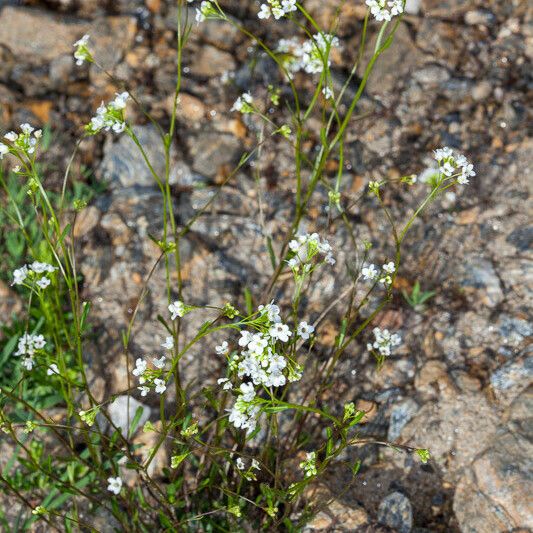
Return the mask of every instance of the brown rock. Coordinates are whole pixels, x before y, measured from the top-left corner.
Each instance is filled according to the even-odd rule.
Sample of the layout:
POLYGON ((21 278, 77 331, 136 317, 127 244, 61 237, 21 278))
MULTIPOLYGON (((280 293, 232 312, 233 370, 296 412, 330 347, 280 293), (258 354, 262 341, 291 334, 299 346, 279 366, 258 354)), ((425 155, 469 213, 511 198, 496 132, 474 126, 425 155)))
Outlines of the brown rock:
POLYGON ((503 427, 496 434, 488 449, 467 470, 459 482, 455 494, 453 507, 462 531, 527 531, 533 522, 533 482, 531 478, 531 458, 533 454, 533 446, 531 442, 531 418, 533 395, 530 390, 518 398, 509 411, 515 416, 524 415, 523 430, 517 427, 518 431, 512 426, 503 427))
POLYGON ((73 233, 75 238, 81 237, 87 234, 98 224, 101 214, 99 210, 94 206, 89 206, 77 214, 76 221, 74 225, 73 233))
POLYGON ((48 12, 36 9, 6 6, 0 12, 0 44, 9 48, 14 55, 20 59, 25 56, 34 61, 48 61, 62 54, 73 54, 73 43, 88 31, 89 26, 85 22, 71 18, 67 19, 51 15, 48 12))
POLYGON ((194 75, 205 77, 210 77, 219 75, 227 71, 235 70, 236 66, 235 61, 232 55, 226 52, 220 50, 212 46, 208 45, 200 48, 199 52, 190 66, 191 72, 194 75))
POLYGON ((366 423, 374 419, 377 414, 377 404, 372 401, 361 399, 356 402, 356 406, 357 410, 364 411, 365 414, 361 421, 362 424, 366 423))

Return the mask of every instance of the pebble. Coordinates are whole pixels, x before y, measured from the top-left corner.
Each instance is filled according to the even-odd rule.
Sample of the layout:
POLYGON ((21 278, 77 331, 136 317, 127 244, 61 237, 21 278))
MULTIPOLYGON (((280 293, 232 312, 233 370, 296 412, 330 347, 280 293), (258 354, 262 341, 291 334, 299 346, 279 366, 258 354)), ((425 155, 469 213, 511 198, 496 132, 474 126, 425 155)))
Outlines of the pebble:
POLYGON ((378 522, 394 529, 399 533, 410 533, 413 525, 413 514, 411 502, 405 495, 400 492, 393 492, 386 496, 380 503, 378 511, 378 522))

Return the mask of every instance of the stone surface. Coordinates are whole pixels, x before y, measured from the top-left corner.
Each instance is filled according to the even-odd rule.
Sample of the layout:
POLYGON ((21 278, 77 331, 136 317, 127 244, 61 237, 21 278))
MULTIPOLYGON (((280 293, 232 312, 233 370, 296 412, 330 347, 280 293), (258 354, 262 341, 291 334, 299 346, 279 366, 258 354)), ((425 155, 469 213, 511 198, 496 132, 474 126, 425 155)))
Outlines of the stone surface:
POLYGON ((112 422, 116 427, 120 429, 123 435, 127 434, 137 410, 139 408, 143 409, 137 428, 139 430, 150 417, 151 409, 147 406, 142 404, 134 398, 123 395, 124 396, 119 396, 107 407, 107 411, 112 422))
MULTIPOLYGON (((116 189, 123 187, 139 186, 152 187, 156 181, 151 172, 142 155, 137 148, 133 140, 124 134, 117 139, 110 137, 106 140, 105 154, 98 172, 103 180, 110 183, 116 189)), ((147 158, 160 179, 164 180, 165 164, 164 151, 159 133, 153 125, 133 127, 134 132, 143 147, 147 158)), ((176 153, 175 148, 172 152, 173 159, 176 153)))
POLYGON ((383 524, 392 528, 399 533, 410 533, 413 524, 412 507, 408 498, 400 492, 393 492, 383 499, 379 507, 378 514, 378 521, 383 524))
POLYGON ((66 20, 62 17, 52 15, 46 11, 42 10, 8 6, 0 7, 0 44, 10 49, 13 55, 19 58, 26 58, 32 62, 39 61, 48 61, 64 54, 71 54, 73 43, 88 31, 89 25, 85 21, 73 19, 66 20))
POLYGON ((493 439, 487 448, 466 471, 458 484, 454 499, 454 508, 461 530, 466 533, 472 533, 480 531, 526 531, 533 522, 532 504, 533 476, 533 448, 531 443, 532 431, 533 394, 531 389, 518 398, 509 411, 512 424, 501 428, 495 433, 493 439))

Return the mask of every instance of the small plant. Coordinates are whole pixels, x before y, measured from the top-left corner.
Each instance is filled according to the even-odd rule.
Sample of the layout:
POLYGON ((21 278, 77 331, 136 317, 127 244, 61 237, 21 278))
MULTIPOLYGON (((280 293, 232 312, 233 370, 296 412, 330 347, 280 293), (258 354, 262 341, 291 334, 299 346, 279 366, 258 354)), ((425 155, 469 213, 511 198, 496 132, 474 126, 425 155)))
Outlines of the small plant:
MULTIPOLYGON (((148 397, 159 403, 158 420, 143 421, 143 406, 138 407, 124 429, 116 424, 109 411, 117 395, 97 399, 90 383, 84 354, 90 339, 91 304, 83 299, 76 259, 76 240, 73 229, 78 213, 91 198, 83 197, 67 169, 61 195, 46 189, 46 170, 37 161, 44 147, 42 132, 27 124, 5 134, 0 143, 0 157, 15 163, 12 179, 1 181, 8 202, 2 212, 19 237, 2 240, 1 254, 8 259, 10 284, 26 303, 25 316, 6 329, 0 359, 9 370, 0 388, 0 428, 6 441, 14 443, 15 451, 0 475, 0 486, 28 507, 19 529, 28 530, 39 520, 60 531, 95 530, 90 517, 98 512, 118 531, 299 531, 318 508, 305 502, 305 489, 340 461, 347 448, 373 443, 418 456, 423 463, 430 458, 427 449, 358 437, 357 428, 365 413, 356 409, 354 404, 328 400, 324 393, 332 388, 339 361, 354 344, 374 355, 379 366, 401 343, 401 334, 371 325, 392 298, 395 279, 401 266, 403 244, 414 221, 444 191, 466 185, 475 172, 465 157, 447 148, 435 150, 436 174, 423 187, 424 199, 406 220, 396 221, 383 198, 391 180, 373 180, 362 198, 380 210, 389 227, 382 239, 390 243, 392 252, 370 261, 371 245, 357 238, 347 215, 352 206, 343 177, 345 137, 374 65, 392 43, 404 9, 404 1, 366 0, 369 8, 361 27, 357 58, 341 87, 333 83, 330 52, 343 44, 335 34, 339 14, 324 30, 296 0, 268 0, 259 7, 258 18, 266 25, 281 19, 301 33, 269 45, 228 15, 216 0, 204 0, 194 8, 198 24, 217 19, 232 25, 260 47, 281 72, 284 88, 268 86, 270 111, 250 90, 237 98, 231 112, 249 115, 260 123, 256 145, 247 150, 213 196, 187 221, 178 225, 170 184, 171 161, 183 74, 182 58, 192 27, 186 2, 179 0, 177 23, 177 72, 172 113, 167 123, 157 124, 165 159, 164 172, 157 172, 128 120, 128 105, 142 105, 134 93, 122 91, 118 80, 116 98, 99 107, 80 138, 103 134, 127 135, 136 145, 162 196, 162 231, 150 237, 160 250, 122 334, 122 347, 129 386, 119 394, 127 399, 148 397), (282 239, 272 239, 260 215, 262 236, 272 264, 268 282, 257 294, 246 286, 243 301, 216 305, 202 301, 185 301, 180 247, 184 238, 225 186, 245 169, 254 175, 261 214, 261 173, 256 162, 273 138, 293 153, 293 212, 282 239), (325 238, 329 225, 307 233, 307 212, 321 190, 327 193, 326 210, 346 231, 354 245, 346 262, 350 284, 319 316, 312 316, 306 303, 309 289, 338 259, 335 242, 325 238), (132 353, 139 309, 156 268, 165 269, 166 291, 156 296, 166 303, 168 314, 154 318, 165 342, 155 343, 150 356, 132 353), (219 377, 198 387, 186 372, 186 357, 197 345, 212 356, 210 363, 219 377), (317 333, 334 306, 342 316, 333 347, 321 347, 317 333), (208 317, 192 336, 185 338, 182 325, 200 311, 208 317), (159 450, 168 450, 169 460, 162 474, 153 474, 151 466, 159 450), (144 455, 136 436, 141 431, 152 435, 154 444, 144 455), (373 50, 365 54, 373 18, 379 29, 373 50), (296 85, 305 77, 314 81, 311 94, 296 85), (361 80, 354 95, 346 90, 357 76, 361 80), (339 171, 328 173, 328 161, 337 161, 339 171)), ((74 56, 78 65, 88 62, 99 67, 87 35, 75 43, 74 56)), ((408 301, 420 306, 431 297, 416 285, 408 301)), ((393 180, 396 187, 415 187, 415 177, 393 180)), ((354 477, 362 462, 349 465, 354 477)))
POLYGON ((418 312, 422 312, 425 308, 424 304, 436 294, 436 291, 421 291, 420 285, 419 281, 416 281, 412 289, 411 294, 404 290, 402 292, 404 298, 407 302, 414 310, 418 312))

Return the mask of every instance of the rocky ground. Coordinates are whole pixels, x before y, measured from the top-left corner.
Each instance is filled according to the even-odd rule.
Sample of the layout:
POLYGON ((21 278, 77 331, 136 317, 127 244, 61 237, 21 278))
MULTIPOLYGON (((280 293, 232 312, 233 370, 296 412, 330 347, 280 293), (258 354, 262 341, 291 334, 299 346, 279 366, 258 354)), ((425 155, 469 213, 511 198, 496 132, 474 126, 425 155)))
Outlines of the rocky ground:
MULTIPOLYGON (((405 342, 379 373, 362 345, 351 348, 340 368, 336 390, 339 404, 354 400, 369 413, 362 433, 431 449, 432 459, 425 467, 411 457, 371 447, 351 451, 364 461, 354 485, 309 525, 307 531, 459 531, 472 533, 526 531, 533 526, 531 507, 533 373, 531 307, 533 295, 531 264, 531 158, 533 143, 527 132, 533 49, 532 14, 526 1, 408 0, 408 12, 392 47, 379 61, 361 103, 362 118, 351 126, 346 147, 345 200, 356 196, 372 178, 421 172, 431 164, 431 150, 444 144, 458 149, 476 164, 477 176, 468 188, 440 199, 415 225, 406 243, 397 289, 410 289, 416 280, 437 295, 422 309, 413 310, 399 295, 377 322, 400 330, 405 342)), ((51 125, 54 137, 48 157, 48 184, 56 187, 78 135, 100 101, 116 91, 96 68, 74 66, 71 43, 87 32, 93 37, 95 57, 136 93, 150 112, 165 122, 172 106, 176 9, 166 0, 0 1, 0 131, 25 121, 51 125)), ((99 334, 87 353, 97 390, 102 396, 124 389, 125 373, 120 364, 120 329, 130 317, 141 287, 159 251, 146 236, 159 233, 159 193, 129 140, 98 137, 82 142, 77 169, 88 168, 107 189, 82 213, 75 228, 84 280, 84 298, 92 301, 99 334)), ((253 145, 258 123, 240 119, 228 109, 243 89, 264 96, 266 84, 280 82, 276 69, 252 44, 226 24, 210 22, 194 28, 185 60, 186 74, 172 159, 172 183, 179 224, 209 199, 243 151, 253 145)), ((183 244, 185 300, 200 304, 242 300, 243 284, 259 289, 271 272, 257 216, 258 200, 251 168, 245 166, 193 229, 183 244)), ((286 148, 271 141, 260 162, 267 229, 279 243, 291 209, 290 159, 286 148)), ((313 287, 308 310, 311 319, 342 290, 344 259, 350 259, 350 242, 341 224, 328 225, 323 191, 303 223, 308 229, 326 228, 338 255, 337 267, 313 287)), ((162 332, 153 318, 164 310, 164 272, 157 270, 140 313, 132 351, 136 354, 150 353, 162 332)), ((334 58, 334 74, 342 80, 353 57, 364 11, 361 0, 345 2, 339 32, 344 50, 334 58)), ((376 263, 392 249, 382 239, 386 224, 370 197, 349 215, 359 238, 373 241, 376 263)), ((272 44, 285 33, 282 26, 258 24, 255 3, 233 0, 222 3, 234 17, 251 25, 272 44)), ((393 187, 385 198, 396 217, 403 219, 423 196, 422 190, 393 187)), ((129 115, 150 156, 157 160, 161 152, 155 131, 138 112, 129 115)), ((220 371, 201 354, 191 354, 187 372, 200 379, 214 380, 220 371)), ((306 0, 305 5, 325 25, 338 4, 334 0, 306 0)), ((335 471, 321 490, 338 495, 350 473, 335 471)), ((334 317, 319 330, 319 343, 327 347, 336 334, 334 317)), ((12 297, 1 285, 2 302, 12 297)))

